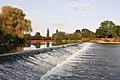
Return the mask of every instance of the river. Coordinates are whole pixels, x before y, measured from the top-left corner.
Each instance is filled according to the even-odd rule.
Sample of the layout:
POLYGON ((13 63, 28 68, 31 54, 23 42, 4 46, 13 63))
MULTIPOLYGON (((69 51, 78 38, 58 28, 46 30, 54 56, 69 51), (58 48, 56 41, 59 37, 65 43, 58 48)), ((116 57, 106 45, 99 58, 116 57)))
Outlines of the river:
POLYGON ((7 56, 4 56, 0 57, 0 79, 3 80, 120 80, 120 45, 116 45, 91 43, 79 43, 81 44, 77 44, 60 46, 53 47, 40 49, 38 50, 34 50, 29 52, 25 52, 25 53, 7 56))

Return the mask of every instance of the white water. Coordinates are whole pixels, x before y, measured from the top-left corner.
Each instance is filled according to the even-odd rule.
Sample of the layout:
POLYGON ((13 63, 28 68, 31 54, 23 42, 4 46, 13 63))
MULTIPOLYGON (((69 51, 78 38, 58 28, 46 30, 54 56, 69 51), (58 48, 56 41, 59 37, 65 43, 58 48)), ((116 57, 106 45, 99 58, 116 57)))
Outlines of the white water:
MULTIPOLYGON (((45 76, 46 77, 52 74, 60 73, 62 69, 62 67, 61 66, 67 63, 72 59, 73 59, 78 55, 82 55, 82 52, 87 51, 87 48, 93 43, 85 43, 81 44, 73 45, 72 44, 61 46, 53 47, 51 51, 51 48, 47 48, 33 51, 29 51, 23 54, 20 54, 16 55, 16 54, 9 56, 4 57, 3 60, 1 57, 0 62, 0 77, 1 75, 0 79, 5 80, 29 80, 27 79, 34 80, 40 80, 41 77, 41 80, 45 80, 45 76)), ((47 78, 46 80, 48 80, 47 78)))
MULTIPOLYGON (((61 76, 68 76, 69 74, 69 76, 73 74, 67 73, 65 73, 64 69, 63 71, 64 67, 64 66, 62 65, 67 64, 72 61, 73 63, 72 59, 77 59, 78 54, 79 56, 85 53, 90 46, 91 45, 93 44, 91 43, 85 43, 81 45, 84 46, 81 48, 83 49, 81 49, 70 56, 65 60, 61 63, 58 64, 46 73, 42 76, 40 80, 48 80, 53 78, 53 76, 51 76, 56 74, 61 76), (64 73, 64 74, 63 75, 63 73, 64 73)), ((60 79, 60 77, 59 76, 55 79, 60 79)), ((80 59, 80 58, 79 57, 79 59, 80 59)), ((76 61, 75 60, 75 62, 76 62, 76 61)), ((69 67, 69 69, 70 69, 70 68, 69 67)))
POLYGON ((91 43, 85 43, 81 44, 73 44, 57 46, 48 48, 44 48, 36 50, 28 51, 17 53, 12 54, 8 55, 4 55, 0 56, 0 80, 120 80, 120 52, 119 54, 120 46, 118 45, 110 45, 91 43))

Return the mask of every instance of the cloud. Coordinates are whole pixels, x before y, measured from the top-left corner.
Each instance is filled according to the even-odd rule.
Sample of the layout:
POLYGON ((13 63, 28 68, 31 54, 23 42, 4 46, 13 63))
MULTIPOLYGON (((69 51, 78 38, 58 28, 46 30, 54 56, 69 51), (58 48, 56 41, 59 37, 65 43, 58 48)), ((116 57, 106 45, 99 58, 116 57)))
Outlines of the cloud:
POLYGON ((77 10, 82 10, 83 11, 88 9, 92 7, 92 5, 88 3, 85 3, 75 2, 76 1, 72 2, 71 7, 72 9, 77 10))

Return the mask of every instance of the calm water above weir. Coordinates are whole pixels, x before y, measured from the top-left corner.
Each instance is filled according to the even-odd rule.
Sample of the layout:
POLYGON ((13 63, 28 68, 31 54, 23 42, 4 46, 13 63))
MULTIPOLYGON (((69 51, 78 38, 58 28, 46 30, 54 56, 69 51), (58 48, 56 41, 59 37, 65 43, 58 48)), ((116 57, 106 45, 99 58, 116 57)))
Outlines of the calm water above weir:
POLYGON ((14 44, 7 45, 1 44, 0 49, 0 54, 11 53, 24 51, 29 50, 34 50, 44 48, 50 47, 58 45, 62 45, 62 43, 58 42, 42 42, 36 43, 38 42, 34 43, 31 43, 30 42, 23 44, 19 44, 19 45, 12 43, 14 44))
POLYGON ((76 44, 60 46, 38 50, 35 51, 35 50, 21 54, 10 55, 8 56, 0 57, 0 80, 120 80, 120 45, 108 45, 104 44, 88 43, 85 43, 81 44, 76 44))

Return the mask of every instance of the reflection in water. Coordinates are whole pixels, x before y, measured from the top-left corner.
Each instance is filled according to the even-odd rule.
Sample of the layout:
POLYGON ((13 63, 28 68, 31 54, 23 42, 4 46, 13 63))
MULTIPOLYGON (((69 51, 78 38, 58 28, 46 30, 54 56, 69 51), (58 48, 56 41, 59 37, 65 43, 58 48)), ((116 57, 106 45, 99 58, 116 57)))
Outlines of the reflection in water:
POLYGON ((27 42, 24 44, 16 44, 12 43, 8 45, 0 45, 0 54, 9 53, 18 52, 26 50, 31 50, 43 48, 54 46, 61 45, 61 44, 65 44, 67 43, 56 42, 52 43, 54 42, 39 42, 33 43, 27 42))
POLYGON ((66 42, 54 42, 53 41, 52 46, 55 46, 65 44, 70 44, 66 42))
POLYGON ((48 48, 50 44, 50 43, 48 41, 46 44, 48 48))
POLYGON ((0 45, 0 54, 8 53, 19 52, 24 50, 23 47, 24 49, 24 45, 21 44, 17 45, 16 45, 12 43, 13 44, 5 45, 0 45))
MULTIPOLYGON (((36 48, 40 48, 42 44, 40 43, 35 43, 31 44, 34 45, 36 48)), ((44 45, 44 44, 43 43, 43 45, 44 45)))

